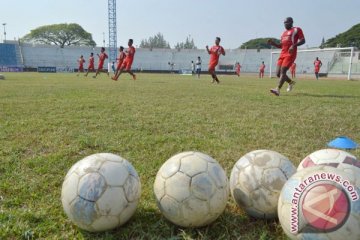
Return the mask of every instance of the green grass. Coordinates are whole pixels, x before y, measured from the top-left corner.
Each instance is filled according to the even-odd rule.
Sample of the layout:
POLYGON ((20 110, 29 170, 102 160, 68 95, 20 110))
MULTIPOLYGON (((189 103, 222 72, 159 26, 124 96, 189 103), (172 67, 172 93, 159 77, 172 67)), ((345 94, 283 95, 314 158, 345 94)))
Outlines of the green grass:
MULTIPOLYGON (((326 146, 327 142, 341 134, 360 142, 360 82, 340 80, 299 80, 293 92, 287 94, 284 88, 280 97, 271 96, 268 91, 278 83, 276 79, 260 79, 249 77, 220 76, 221 85, 210 84, 210 77, 204 76, 199 80, 190 76, 145 74, 138 74, 138 80, 134 81, 126 74, 117 82, 110 81, 104 74, 97 79, 78 77, 72 74, 12 73, 6 74, 6 80, 0 82, 0 239, 240 239, 286 239, 278 221, 256 220, 247 216, 230 198, 224 214, 210 226, 197 229, 185 229, 174 226, 163 218, 156 205, 152 191, 156 173, 162 164, 173 155, 182 151, 195 150, 206 153, 219 161, 229 176, 234 163, 246 153, 258 149, 271 149, 288 157, 296 165, 307 155, 326 146), (73 164, 86 156, 101 152, 109 152, 117 154, 129 160, 139 173, 142 184, 142 195, 135 216, 125 225, 111 232, 93 234, 80 230, 68 220, 63 211, 60 199, 61 188, 64 177, 73 164)), ((359 150, 351 152, 359 157, 359 150)))

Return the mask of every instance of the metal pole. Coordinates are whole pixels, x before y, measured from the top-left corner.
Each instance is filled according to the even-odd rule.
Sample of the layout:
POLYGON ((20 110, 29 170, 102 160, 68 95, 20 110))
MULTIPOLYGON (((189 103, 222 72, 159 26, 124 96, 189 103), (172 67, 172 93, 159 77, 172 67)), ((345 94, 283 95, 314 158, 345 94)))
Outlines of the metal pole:
POLYGON ((354 49, 354 47, 351 47, 351 52, 349 64, 348 77, 347 81, 348 80, 351 80, 351 75, 352 65, 352 61, 354 49))
POLYGON ((272 68, 273 56, 273 52, 271 52, 270 63, 270 70, 269 77, 271 80, 272 74, 272 68))
POLYGON ((3 23, 4 31, 4 44, 6 40, 6 23, 3 23))
POLYGON ((105 47, 105 32, 103 32, 103 47, 105 47))

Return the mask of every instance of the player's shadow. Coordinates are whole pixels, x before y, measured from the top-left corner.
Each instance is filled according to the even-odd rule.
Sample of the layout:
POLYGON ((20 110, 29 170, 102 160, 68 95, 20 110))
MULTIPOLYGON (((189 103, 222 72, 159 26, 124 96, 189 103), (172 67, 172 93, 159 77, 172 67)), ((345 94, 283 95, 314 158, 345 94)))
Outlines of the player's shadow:
POLYGON ((327 94, 322 94, 306 93, 297 93, 294 95, 299 96, 309 97, 324 98, 331 98, 348 99, 356 99, 360 98, 360 96, 355 96, 343 95, 327 94))

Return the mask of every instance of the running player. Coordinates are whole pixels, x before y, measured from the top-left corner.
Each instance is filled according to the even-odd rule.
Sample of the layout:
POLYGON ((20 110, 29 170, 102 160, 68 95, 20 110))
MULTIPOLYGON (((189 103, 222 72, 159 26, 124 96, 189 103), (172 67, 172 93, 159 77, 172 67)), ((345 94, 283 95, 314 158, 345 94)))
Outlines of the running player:
POLYGON ((280 78, 278 86, 276 89, 271 89, 270 92, 278 97, 280 94, 280 90, 285 82, 288 82, 288 86, 287 91, 291 91, 296 82, 292 80, 287 76, 287 71, 295 60, 297 55, 297 47, 303 45, 305 42, 305 38, 302 29, 298 27, 293 27, 293 20, 291 17, 287 17, 284 21, 285 30, 282 35, 280 44, 275 43, 272 39, 268 39, 268 44, 282 49, 277 63, 277 68, 276 72, 278 77, 280 78))
POLYGON ((264 76, 264 72, 266 67, 264 63, 264 61, 263 61, 259 68, 259 78, 263 78, 264 76))
POLYGON ((124 47, 122 46, 120 46, 119 51, 119 55, 117 59, 118 63, 117 61, 117 66, 116 71, 114 76, 118 75, 119 71, 120 73, 121 67, 126 56, 124 52, 124 47))
POLYGON ((201 67, 202 61, 199 55, 196 62, 196 73, 198 77, 199 79, 200 77, 201 71, 201 67))
POLYGON ((93 78, 96 78, 97 75, 101 73, 99 72, 106 72, 109 76, 109 72, 103 69, 103 66, 105 61, 108 57, 108 56, 105 52, 105 48, 103 47, 102 46, 100 56, 98 53, 97 55, 99 59, 98 68, 95 75, 94 74, 93 78))
POLYGON ((84 60, 83 56, 82 54, 78 60, 78 65, 79 63, 78 69, 78 73, 77 75, 78 77, 80 72, 84 72, 84 68, 85 58, 84 60))
POLYGON ((87 76, 90 71, 94 71, 95 70, 94 65, 94 58, 93 53, 91 53, 89 58, 89 62, 86 74, 83 76, 87 76))
POLYGON ((206 49, 208 53, 210 56, 209 67, 208 69, 209 73, 212 77, 212 83, 215 83, 215 80, 217 83, 221 83, 220 82, 215 72, 215 67, 217 66, 219 59, 220 55, 224 55, 225 57, 225 51, 223 47, 219 45, 221 40, 220 37, 216 37, 215 41, 215 45, 210 48, 210 50, 208 46, 206 46, 206 49))
POLYGON ((319 72, 322 65, 321 59, 320 61, 318 57, 317 56, 314 62, 314 67, 315 69, 314 70, 317 81, 319 78, 319 72))
POLYGON ((239 62, 236 62, 235 67, 235 72, 238 77, 240 77, 241 70, 241 66, 239 62))
POLYGON ((133 39, 129 39, 128 44, 128 48, 125 52, 126 57, 125 58, 123 62, 119 72, 113 77, 111 78, 116 81, 117 81, 118 77, 120 76, 122 72, 126 71, 128 73, 133 77, 133 80, 136 80, 136 75, 131 71, 131 67, 133 62, 135 53, 135 49, 133 46, 133 39))
POLYGON ((296 63, 295 62, 291 65, 290 70, 291 74, 293 79, 296 78, 296 63))

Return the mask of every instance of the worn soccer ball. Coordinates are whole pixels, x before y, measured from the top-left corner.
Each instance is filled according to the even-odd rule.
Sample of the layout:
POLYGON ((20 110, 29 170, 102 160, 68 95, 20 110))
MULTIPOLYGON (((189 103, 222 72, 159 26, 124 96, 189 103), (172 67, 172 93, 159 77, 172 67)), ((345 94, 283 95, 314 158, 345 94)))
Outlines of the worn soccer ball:
POLYGON ((128 161, 116 155, 109 153, 100 153, 86 157, 74 164, 68 172, 63 183, 62 188, 61 197, 63 208, 66 214, 73 223, 82 229, 93 232, 106 231, 120 226, 129 220, 135 211, 140 197, 141 189, 140 180, 136 171, 128 161))
POLYGON ((225 208, 227 203, 229 193, 228 182, 225 172, 216 160, 205 154, 198 152, 184 152, 173 156, 164 163, 158 171, 154 185, 154 191, 157 204, 164 217, 174 224, 184 227, 198 227, 207 225, 216 220, 221 215, 225 208))
POLYGON ((251 217, 266 219, 276 218, 277 214, 277 206, 278 200, 281 190, 287 179, 295 173, 296 169, 292 163, 283 155, 274 151, 268 150, 257 150, 248 153, 239 159, 233 167, 230 178, 230 188, 231 194, 238 206, 244 209, 251 217))
POLYGON ((299 165, 297 169, 299 171, 305 168, 311 167, 319 165, 325 165, 337 168, 341 170, 355 174, 360 174, 360 161, 353 155, 345 151, 337 149, 324 149, 313 152, 302 160, 299 165))
POLYGON ((303 169, 293 175, 285 184, 280 195, 278 205, 278 214, 281 225, 286 235, 292 239, 320 239, 324 240, 341 239, 360 239, 360 200, 359 196, 360 192, 359 185, 355 184, 357 180, 352 180, 360 177, 359 175, 355 176, 350 172, 346 172, 336 168, 324 165, 321 165, 303 169))

